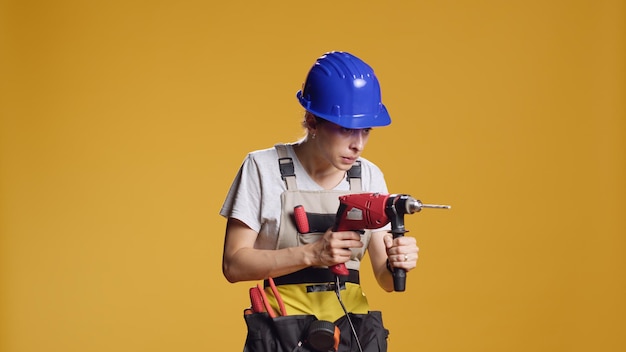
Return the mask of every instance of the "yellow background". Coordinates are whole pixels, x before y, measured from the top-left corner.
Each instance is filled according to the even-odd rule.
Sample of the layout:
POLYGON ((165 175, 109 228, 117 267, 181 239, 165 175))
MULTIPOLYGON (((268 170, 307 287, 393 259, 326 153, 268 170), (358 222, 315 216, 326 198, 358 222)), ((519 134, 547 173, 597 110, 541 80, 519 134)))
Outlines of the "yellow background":
POLYGON ((425 202, 453 204, 452 211, 427 210, 407 218, 407 226, 421 247, 419 267, 409 273, 406 292, 387 294, 377 288, 368 270, 363 279, 372 307, 382 311, 390 332, 390 351, 626 351, 626 108, 625 33, 626 7, 624 1, 328 1, 304 2, 282 1, 1 1, 0 15, 0 350, 4 352, 77 351, 241 351, 245 333, 241 310, 249 304, 247 289, 254 283, 227 284, 220 268, 224 221, 217 212, 245 152, 300 137, 302 111, 294 96, 315 58, 329 50, 347 50, 361 57, 375 68, 394 124, 374 131, 364 155, 384 169, 391 193, 409 193, 425 202))

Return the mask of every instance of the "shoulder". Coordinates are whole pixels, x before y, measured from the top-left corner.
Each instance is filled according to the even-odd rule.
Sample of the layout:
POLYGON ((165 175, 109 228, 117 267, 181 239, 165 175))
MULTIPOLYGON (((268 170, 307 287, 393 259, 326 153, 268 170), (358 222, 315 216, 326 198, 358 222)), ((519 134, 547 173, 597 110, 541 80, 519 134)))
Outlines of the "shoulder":
POLYGON ((270 148, 262 149, 249 152, 246 156, 243 162, 243 168, 253 168, 261 170, 266 170, 270 167, 274 167, 277 168, 277 164, 278 156, 276 149, 273 147, 270 148))
POLYGON ((266 176, 270 178, 278 178, 280 181, 280 170, 278 161, 279 157, 275 147, 268 148, 252 151, 248 153, 243 163, 242 168, 243 172, 246 176, 245 177, 261 178, 262 180, 266 176))
POLYGON ((358 159, 361 161, 361 172, 363 185, 363 189, 366 191, 380 192, 385 193, 387 192, 387 187, 384 175, 382 171, 377 165, 365 158, 358 159))
POLYGON ((269 148, 263 149, 253 151, 248 153, 247 158, 248 159, 257 162, 265 162, 269 160, 277 160, 278 156, 276 149, 273 147, 269 148))

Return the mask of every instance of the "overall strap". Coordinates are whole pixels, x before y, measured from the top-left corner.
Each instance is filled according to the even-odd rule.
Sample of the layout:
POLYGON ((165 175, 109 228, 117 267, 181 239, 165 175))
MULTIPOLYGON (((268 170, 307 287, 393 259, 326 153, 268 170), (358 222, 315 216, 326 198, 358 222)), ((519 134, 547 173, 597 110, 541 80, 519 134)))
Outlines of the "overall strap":
MULTIPOLYGON (((293 160, 288 154, 287 147, 283 144, 276 144, 275 148, 277 151, 279 159, 278 160, 281 176, 282 179, 286 182, 287 190, 297 190, 295 171, 293 160)), ((361 161, 357 160, 353 166, 347 172, 347 176, 351 191, 356 192, 362 192, 361 173, 361 161)))
POLYGON ((275 148, 277 151, 279 159, 278 160, 279 167, 280 169, 281 177, 286 183, 287 190, 297 190, 295 171, 294 164, 292 158, 288 154, 287 147, 283 144, 276 144, 275 148))
POLYGON ((350 190, 354 192, 361 192, 362 190, 361 175, 361 161, 357 160, 352 167, 348 170, 347 175, 348 180, 350 185, 350 190))

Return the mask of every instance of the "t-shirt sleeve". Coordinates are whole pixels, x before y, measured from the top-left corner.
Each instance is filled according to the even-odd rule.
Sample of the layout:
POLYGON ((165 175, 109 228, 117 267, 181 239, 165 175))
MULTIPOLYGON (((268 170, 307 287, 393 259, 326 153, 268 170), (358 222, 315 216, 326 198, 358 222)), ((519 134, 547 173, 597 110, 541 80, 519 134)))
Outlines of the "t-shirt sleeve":
POLYGON ((261 191, 260 176, 258 166, 252 157, 249 154, 244 160, 238 172, 233 181, 220 211, 220 215, 227 218, 234 218, 241 221, 255 231, 259 233, 261 226, 261 212, 260 205, 261 191))
POLYGON ((362 159, 363 167, 363 186, 365 192, 369 192, 388 193, 388 189, 384 175, 380 168, 375 164, 366 159, 362 159))

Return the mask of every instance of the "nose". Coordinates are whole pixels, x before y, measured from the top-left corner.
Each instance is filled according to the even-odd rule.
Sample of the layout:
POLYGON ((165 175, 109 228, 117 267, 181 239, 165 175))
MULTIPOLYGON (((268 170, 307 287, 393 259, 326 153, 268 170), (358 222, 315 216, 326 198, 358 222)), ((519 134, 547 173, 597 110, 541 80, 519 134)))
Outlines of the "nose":
POLYGON ((361 152, 364 148, 366 143, 367 143, 368 135, 366 131, 358 129, 360 130, 354 129, 356 130, 352 130, 351 140, 350 144, 350 148, 355 151, 361 152))

